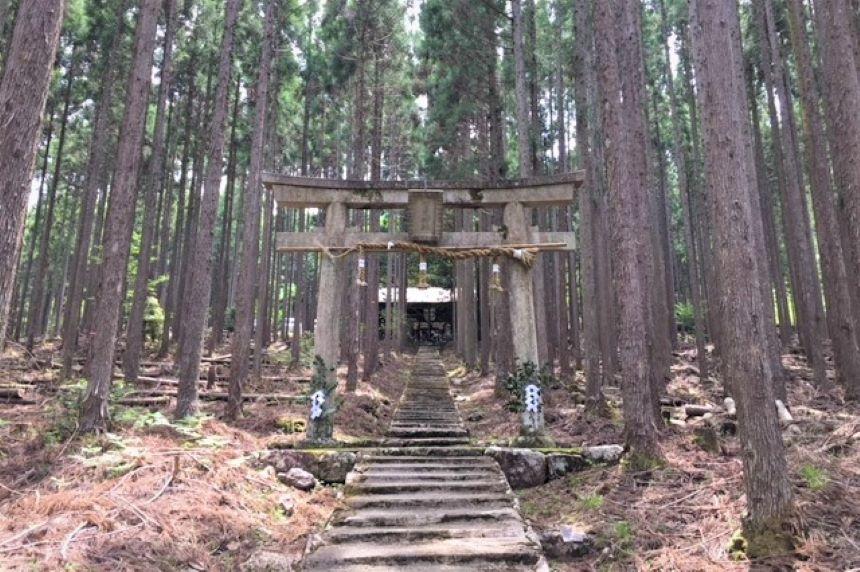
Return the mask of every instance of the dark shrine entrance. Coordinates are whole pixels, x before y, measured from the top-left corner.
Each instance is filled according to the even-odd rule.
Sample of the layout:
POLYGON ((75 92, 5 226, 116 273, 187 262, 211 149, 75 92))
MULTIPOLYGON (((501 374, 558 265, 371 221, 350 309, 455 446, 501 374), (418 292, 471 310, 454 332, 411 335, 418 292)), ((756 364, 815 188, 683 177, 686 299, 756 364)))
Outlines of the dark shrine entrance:
MULTIPOLYGON (((444 346, 453 339, 454 331, 454 301, 451 290, 446 288, 429 286, 425 288, 407 287, 406 300, 405 331, 410 345, 430 344, 440 346, 444 346)), ((384 288, 379 288, 379 308, 380 330, 385 326, 388 291, 384 288)), ((396 303, 397 294, 393 291, 391 303, 396 303)))

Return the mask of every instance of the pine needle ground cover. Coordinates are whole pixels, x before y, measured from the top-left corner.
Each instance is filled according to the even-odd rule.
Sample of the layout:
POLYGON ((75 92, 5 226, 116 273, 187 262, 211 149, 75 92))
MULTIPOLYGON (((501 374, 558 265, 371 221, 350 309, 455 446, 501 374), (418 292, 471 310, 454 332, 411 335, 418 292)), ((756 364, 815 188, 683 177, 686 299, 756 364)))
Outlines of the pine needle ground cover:
MULTIPOLYGON (((30 355, 13 345, 0 358, 0 380, 27 382, 32 404, 0 404, 0 567, 4 570, 109 569, 150 569, 233 570, 258 554, 281 554, 286 562, 299 558, 309 535, 318 530, 339 505, 340 487, 320 486, 308 493, 281 484, 272 469, 262 470, 254 462, 256 454, 274 444, 299 440, 302 434, 284 432, 283 419, 306 419, 305 405, 246 402, 244 417, 230 426, 219 420, 224 403, 202 401, 202 414, 183 422, 174 422, 170 407, 116 407, 110 434, 82 437, 74 432, 74 418, 62 402, 63 391, 53 386, 54 371, 48 365, 56 348, 46 345, 30 355)), ((347 397, 339 416, 338 437, 346 441, 372 436, 384 429, 402 385, 407 359, 384 366, 371 384, 361 383, 356 393, 347 397)), ((281 367, 247 390, 257 392, 283 391, 285 383, 267 379, 288 373, 281 367)))

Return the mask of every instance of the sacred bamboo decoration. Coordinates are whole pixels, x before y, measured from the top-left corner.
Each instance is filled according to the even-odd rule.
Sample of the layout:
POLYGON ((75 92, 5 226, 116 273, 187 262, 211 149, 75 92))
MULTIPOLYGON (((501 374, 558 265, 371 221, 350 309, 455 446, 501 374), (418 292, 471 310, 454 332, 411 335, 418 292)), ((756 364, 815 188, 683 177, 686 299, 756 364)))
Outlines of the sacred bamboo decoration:
POLYGON ((366 261, 364 251, 360 249, 358 260, 358 273, 356 283, 361 287, 367 287, 367 278, 366 261))

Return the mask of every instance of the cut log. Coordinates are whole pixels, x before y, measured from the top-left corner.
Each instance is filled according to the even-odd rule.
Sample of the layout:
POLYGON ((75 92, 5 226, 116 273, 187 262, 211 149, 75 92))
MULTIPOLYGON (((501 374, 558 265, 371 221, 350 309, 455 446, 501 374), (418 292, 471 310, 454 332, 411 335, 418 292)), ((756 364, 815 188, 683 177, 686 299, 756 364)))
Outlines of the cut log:
POLYGON ((24 388, 14 387, 0 387, 0 399, 10 399, 15 400, 24 398, 25 391, 24 388))
MULTIPOLYGON (((160 378, 144 376, 139 376, 136 382, 142 384, 157 385, 178 386, 180 382, 176 379, 166 378, 160 378)), ((202 386, 206 383, 202 380, 198 381, 198 385, 202 386)))
MULTIPOLYGON (((279 402, 304 403, 308 401, 308 396, 304 395, 295 395, 272 393, 247 393, 243 395, 243 399, 247 401, 264 400, 270 402, 279 402)), ((169 389, 144 389, 135 391, 129 394, 128 397, 154 397, 158 396, 173 397, 177 396, 177 390, 169 389)), ((226 401, 228 397, 228 392, 213 391, 215 392, 199 392, 199 399, 205 401, 226 401)))
POLYGON ((684 412, 687 417, 700 417, 705 415, 709 413, 715 413, 715 408, 710 405, 695 405, 691 404, 684 406, 684 412))
POLYGON ((118 400, 117 403, 121 405, 128 406, 146 407, 155 406, 166 405, 170 403, 171 399, 169 396, 154 396, 150 397, 129 397, 118 400))

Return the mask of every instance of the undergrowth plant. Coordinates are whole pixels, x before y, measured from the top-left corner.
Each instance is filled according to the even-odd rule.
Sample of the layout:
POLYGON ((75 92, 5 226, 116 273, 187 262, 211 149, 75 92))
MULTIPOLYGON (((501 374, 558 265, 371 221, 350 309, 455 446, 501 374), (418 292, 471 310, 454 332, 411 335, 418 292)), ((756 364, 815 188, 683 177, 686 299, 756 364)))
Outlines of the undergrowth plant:
POLYGON ((532 361, 518 362, 513 372, 508 375, 504 381, 503 386, 509 395, 506 405, 509 411, 517 413, 523 411, 524 392, 527 386, 533 384, 545 389, 554 389, 560 387, 560 381, 553 375, 551 367, 547 365, 540 368, 532 361))

